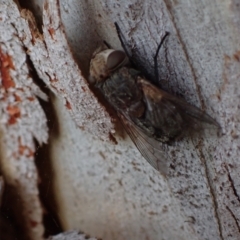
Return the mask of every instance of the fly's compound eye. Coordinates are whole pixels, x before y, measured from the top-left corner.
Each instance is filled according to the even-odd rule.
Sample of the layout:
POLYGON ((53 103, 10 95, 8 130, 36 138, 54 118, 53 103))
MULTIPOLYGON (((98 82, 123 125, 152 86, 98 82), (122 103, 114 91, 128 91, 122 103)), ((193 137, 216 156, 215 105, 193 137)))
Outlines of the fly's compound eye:
POLYGON ((112 72, 113 71, 127 64, 128 60, 126 54, 122 51, 118 50, 114 50, 116 51, 111 52, 108 57, 107 60, 107 66, 108 70, 112 72))
POLYGON ((95 83, 100 82, 104 80, 110 76, 114 71, 127 64, 128 63, 128 59, 126 55, 123 51, 110 49, 108 49, 98 53, 94 56, 93 57, 90 63, 90 75, 89 77, 90 83, 95 83))

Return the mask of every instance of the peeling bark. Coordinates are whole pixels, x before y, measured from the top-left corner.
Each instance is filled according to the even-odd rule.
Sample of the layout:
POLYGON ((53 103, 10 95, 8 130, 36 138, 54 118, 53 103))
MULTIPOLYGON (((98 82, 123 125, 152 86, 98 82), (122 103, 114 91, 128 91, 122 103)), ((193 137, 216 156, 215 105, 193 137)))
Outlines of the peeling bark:
POLYGON ((43 232, 42 219, 42 209, 38 194, 38 175, 34 160, 35 147, 34 138, 41 144, 47 142, 48 135, 45 115, 38 101, 37 96, 47 100, 46 96, 33 81, 29 68, 24 47, 14 25, 17 21, 21 26, 21 20, 18 9, 14 3, 10 1, 2 1, 0 11, 0 30, 1 34, 0 39, 0 66, 1 86, 0 90, 1 128, 1 170, 7 184, 13 189, 14 195, 19 200, 11 204, 13 209, 20 213, 16 216, 19 225, 23 227, 27 233, 26 239, 42 239, 43 232))

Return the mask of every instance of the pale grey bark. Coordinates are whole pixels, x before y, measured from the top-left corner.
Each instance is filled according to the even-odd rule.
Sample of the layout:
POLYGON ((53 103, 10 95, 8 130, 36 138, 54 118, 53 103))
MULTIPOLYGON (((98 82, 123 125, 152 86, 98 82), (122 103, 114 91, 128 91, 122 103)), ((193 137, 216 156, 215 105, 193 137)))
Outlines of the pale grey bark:
MULTIPOLYGON (((43 36, 38 31, 33 17, 29 11, 22 11, 20 19, 16 7, 11 21, 13 28, 9 27, 18 37, 14 42, 24 45, 39 76, 56 95, 50 96, 58 121, 58 127, 51 131, 59 133, 50 135, 49 148, 54 171, 55 192, 59 208, 58 214, 64 229, 79 229, 92 235, 108 239, 239 239, 240 230, 239 197, 239 131, 240 113, 239 100, 240 96, 239 83, 240 70, 239 13, 236 2, 218 1, 190 1, 180 0, 176 1, 142 0, 108 1, 63 1, 49 0, 44 2, 43 13, 43 36), (88 68, 91 55, 103 39, 116 48, 121 48, 114 26, 115 20, 119 24, 129 46, 133 51, 133 58, 141 69, 145 69, 150 76, 154 78, 153 59, 157 45, 166 30, 171 33, 159 55, 160 83, 164 89, 180 94, 189 102, 200 107, 220 123, 223 134, 218 136, 208 133, 196 139, 187 139, 169 148, 170 175, 166 179, 153 169, 141 156, 127 136, 113 122, 108 112, 89 88, 87 82, 88 68), (114 136, 116 143, 110 140, 109 135, 114 136)), ((39 136, 45 133, 35 129, 31 135, 43 142, 39 136)), ((1 2, 15 5, 9 0, 1 2)), ((35 1, 36 6, 42 1, 35 1)))
POLYGON ((55 236, 49 237, 48 240, 98 240, 95 238, 93 238, 88 235, 86 235, 86 234, 75 231, 69 231, 67 232, 66 232, 59 234, 55 236))

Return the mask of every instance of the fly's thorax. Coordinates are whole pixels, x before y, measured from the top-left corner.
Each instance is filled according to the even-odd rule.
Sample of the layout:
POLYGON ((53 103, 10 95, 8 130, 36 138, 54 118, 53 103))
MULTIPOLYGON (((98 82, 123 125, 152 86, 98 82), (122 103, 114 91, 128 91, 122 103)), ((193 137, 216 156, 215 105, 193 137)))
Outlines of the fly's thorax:
POLYGON ((128 59, 126 55, 123 51, 119 50, 110 49, 107 49, 103 50, 97 50, 93 55, 90 64, 90 74, 89 79, 90 83, 91 83, 95 84, 103 81, 110 77, 115 71, 128 63, 128 59))
POLYGON ((102 93, 110 104, 118 111, 122 111, 129 112, 130 115, 134 117, 139 117, 143 114, 144 108, 142 100, 143 95, 141 90, 136 83, 137 77, 137 71, 127 67, 121 67, 121 68, 116 70, 116 71, 103 81, 95 84, 95 85, 102 93))

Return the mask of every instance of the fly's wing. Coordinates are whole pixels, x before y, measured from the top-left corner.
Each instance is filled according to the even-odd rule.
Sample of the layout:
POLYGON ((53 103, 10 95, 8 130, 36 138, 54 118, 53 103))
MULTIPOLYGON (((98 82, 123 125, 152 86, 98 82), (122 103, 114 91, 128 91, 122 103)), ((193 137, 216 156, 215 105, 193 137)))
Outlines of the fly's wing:
POLYGON ((119 116, 122 122, 125 129, 132 140, 140 152, 143 156, 149 163, 154 168, 162 173, 162 175, 166 176, 168 171, 167 160, 167 153, 165 149, 167 145, 164 146, 163 144, 159 142, 154 139, 147 136, 139 127, 134 124, 130 118, 125 115, 119 112, 119 116))
POLYGON ((190 104, 183 100, 166 93, 168 95, 164 96, 171 101, 176 105, 181 108, 184 113, 192 118, 196 119, 197 120, 208 124, 213 125, 218 128, 220 128, 220 126, 216 121, 216 120, 212 118, 212 117, 205 113, 200 109, 190 104))
POLYGON ((198 108, 193 106, 185 101, 170 94, 156 87, 144 79, 140 78, 139 80, 138 78, 138 83, 140 84, 144 94, 145 100, 153 106, 159 105, 159 107, 163 108, 165 103, 165 107, 166 109, 167 107, 168 111, 173 111, 173 109, 171 110, 168 105, 170 104, 171 105, 178 109, 184 116, 186 120, 189 120, 189 123, 194 129, 203 128, 204 123, 209 124, 218 128, 220 128, 219 124, 210 116, 202 111, 202 110, 198 108))

